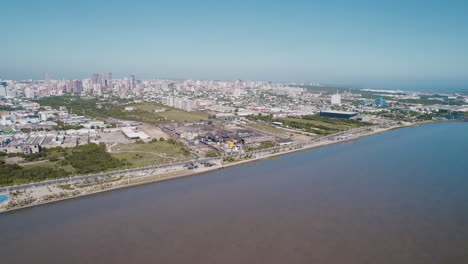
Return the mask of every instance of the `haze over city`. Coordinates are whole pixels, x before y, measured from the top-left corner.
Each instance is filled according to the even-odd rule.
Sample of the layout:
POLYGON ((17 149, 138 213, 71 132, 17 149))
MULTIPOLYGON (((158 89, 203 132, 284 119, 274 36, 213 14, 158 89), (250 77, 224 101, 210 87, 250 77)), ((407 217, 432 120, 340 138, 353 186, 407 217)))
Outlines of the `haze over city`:
POLYGON ((1 2, 0 11, 0 263, 113 263, 177 263, 360 264, 415 264, 468 263, 467 241, 468 205, 468 1, 397 0, 259 1, 192 0, 110 1, 25 0, 1 2))
POLYGON ((132 1, 45 1, 9 1, 2 4, 2 21, 0 29, 4 37, 0 44, 0 79, 43 79, 46 71, 57 79, 85 78, 94 72, 113 72, 117 78, 136 73, 139 78, 228 79, 315 82, 371 88, 464 88, 468 82, 468 5, 466 1, 287 1, 132 1))

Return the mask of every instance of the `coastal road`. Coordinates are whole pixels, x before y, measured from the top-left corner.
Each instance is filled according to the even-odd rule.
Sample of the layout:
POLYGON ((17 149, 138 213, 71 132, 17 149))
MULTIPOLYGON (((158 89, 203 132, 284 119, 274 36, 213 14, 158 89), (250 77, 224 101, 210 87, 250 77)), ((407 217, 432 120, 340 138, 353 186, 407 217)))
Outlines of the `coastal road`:
POLYGON ((136 168, 98 173, 65 178, 50 180, 27 184, 4 187, 0 188, 0 193, 8 193, 12 191, 22 191, 41 186, 74 183, 72 182, 83 181, 87 179, 102 179, 108 176, 118 176, 130 173, 135 173, 180 166, 189 166, 192 164, 217 161, 224 158, 231 157, 236 158, 247 155, 255 155, 253 156, 268 154, 272 153, 279 154, 283 152, 306 147, 309 145, 313 145, 326 140, 330 140, 338 136, 343 136, 341 135, 359 133, 372 128, 370 127, 364 127, 362 128, 357 128, 313 140, 308 143, 298 143, 282 146, 277 146, 270 148, 241 153, 227 153, 219 157, 205 158, 200 158, 187 161, 178 162, 158 165, 154 165, 136 168))

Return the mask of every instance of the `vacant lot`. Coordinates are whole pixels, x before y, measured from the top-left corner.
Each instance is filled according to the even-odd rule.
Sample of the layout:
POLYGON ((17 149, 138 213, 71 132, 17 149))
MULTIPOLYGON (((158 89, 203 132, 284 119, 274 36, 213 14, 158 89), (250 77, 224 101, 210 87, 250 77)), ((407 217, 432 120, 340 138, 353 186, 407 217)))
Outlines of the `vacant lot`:
POLYGON ((138 126, 138 127, 151 137, 153 139, 158 139, 162 138, 167 139, 170 137, 158 127, 155 125, 145 123, 145 124, 138 126))
POLYGON ((296 122, 307 124, 311 125, 311 127, 320 129, 331 130, 346 130, 362 126, 362 123, 358 122, 359 121, 349 122, 354 120, 344 119, 337 119, 315 120, 310 120, 298 118, 286 118, 287 123, 296 122))
POLYGON ((340 131, 348 130, 354 128, 371 125, 369 123, 363 122, 358 121, 350 119, 343 119, 323 117, 316 115, 311 115, 307 116, 303 116, 302 118, 295 118, 291 117, 285 118, 273 118, 270 116, 249 116, 248 118, 252 120, 260 120, 269 123, 274 122, 274 121, 283 123, 284 126, 305 131, 306 132, 313 133, 319 135, 326 135, 336 133, 340 131))
POLYGON ((110 132, 108 133, 100 133, 100 142, 107 143, 130 143, 133 141, 128 139, 120 132, 110 132))
POLYGON ((61 162, 57 162, 45 160, 40 162, 35 162, 20 164, 22 167, 29 168, 45 167, 49 168, 62 169, 66 171, 68 173, 73 174, 75 173, 75 169, 69 164, 65 164, 61 162))
POLYGON ((148 103, 143 103, 132 105, 139 110, 135 114, 139 113, 146 117, 154 116, 155 121, 160 122, 164 121, 189 122, 193 122, 203 120, 207 120, 209 115, 207 113, 195 111, 191 112, 188 112, 162 105, 163 104, 152 103, 146 102, 148 103), (163 112, 155 112, 156 109, 167 109, 163 112))
POLYGON ((116 158, 120 159, 129 163, 129 167, 135 167, 153 165, 174 162, 190 159, 191 156, 181 147, 170 143, 166 141, 160 141, 154 142, 142 143, 120 144, 113 146, 111 154, 116 158))
POLYGON ((282 136, 288 136, 293 133, 283 129, 270 126, 266 125, 258 124, 246 124, 246 126, 264 131, 282 136))
POLYGON ((65 106, 75 114, 88 116, 88 117, 104 119, 110 117, 127 120, 137 121, 155 124, 167 123, 171 121, 182 122, 186 121, 191 122, 209 119, 208 118, 209 115, 203 112, 188 112, 159 104, 151 102, 127 104, 123 101, 114 103, 99 100, 95 98, 82 98, 69 96, 42 97, 38 102, 44 106, 50 106, 57 109, 61 106, 65 106), (125 111, 125 106, 132 106, 136 107, 136 111, 125 111), (156 109, 165 109, 168 111, 160 112, 155 112, 156 109))

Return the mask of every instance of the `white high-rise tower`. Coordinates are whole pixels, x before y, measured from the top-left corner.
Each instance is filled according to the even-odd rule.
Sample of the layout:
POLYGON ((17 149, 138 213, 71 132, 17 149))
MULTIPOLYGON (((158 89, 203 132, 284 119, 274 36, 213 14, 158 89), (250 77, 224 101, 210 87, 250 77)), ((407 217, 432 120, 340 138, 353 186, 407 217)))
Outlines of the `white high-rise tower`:
POLYGON ((341 103, 341 95, 337 93, 335 95, 334 93, 331 97, 331 104, 334 105, 340 105, 341 103))

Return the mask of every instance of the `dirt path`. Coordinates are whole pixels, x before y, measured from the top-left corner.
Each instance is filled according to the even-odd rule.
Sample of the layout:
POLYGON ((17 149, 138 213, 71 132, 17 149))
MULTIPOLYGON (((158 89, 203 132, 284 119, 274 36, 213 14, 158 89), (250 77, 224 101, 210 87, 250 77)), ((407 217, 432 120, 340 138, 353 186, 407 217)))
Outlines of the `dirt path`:
POLYGON ((47 162, 50 160, 39 160, 41 161, 36 161, 24 163, 21 163, 17 164, 22 166, 25 165, 31 165, 41 163, 47 162))
POLYGON ((152 154, 158 156, 162 158, 171 159, 177 159, 173 157, 168 157, 162 154, 152 152, 140 151, 115 151, 112 153, 139 153, 152 154))

